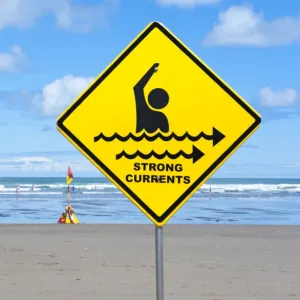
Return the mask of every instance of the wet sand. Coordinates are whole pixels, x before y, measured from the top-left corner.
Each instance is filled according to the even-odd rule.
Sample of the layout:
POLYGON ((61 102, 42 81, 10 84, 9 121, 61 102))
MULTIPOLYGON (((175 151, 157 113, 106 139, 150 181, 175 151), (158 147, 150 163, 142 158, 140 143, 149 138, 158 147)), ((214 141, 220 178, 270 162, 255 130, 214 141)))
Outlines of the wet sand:
MULTIPOLYGON (((0 299, 24 300, 47 299, 66 300, 99 299, 116 300, 120 299, 141 300, 155 299, 155 261, 154 226, 143 225, 0 225, 0 299)), ((264 299, 273 300, 300 299, 300 226, 248 226, 226 225, 167 225, 164 229, 164 251, 165 299, 180 300, 184 299, 193 300, 241 300, 264 299)))

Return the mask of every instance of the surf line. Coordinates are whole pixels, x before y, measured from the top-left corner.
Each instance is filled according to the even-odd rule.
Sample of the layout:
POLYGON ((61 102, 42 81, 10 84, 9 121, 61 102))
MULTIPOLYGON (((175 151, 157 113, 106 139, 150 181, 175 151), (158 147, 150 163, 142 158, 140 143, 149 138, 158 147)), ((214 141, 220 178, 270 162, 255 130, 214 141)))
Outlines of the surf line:
POLYGON ((186 176, 182 175, 183 169, 182 164, 178 164, 160 163, 159 164, 153 163, 140 163, 138 162, 133 164, 133 173, 125 175, 126 182, 130 183, 134 183, 167 184, 190 184, 190 176, 186 176), (137 172, 146 172, 141 174, 137 172), (169 173, 172 172, 172 174, 169 173))

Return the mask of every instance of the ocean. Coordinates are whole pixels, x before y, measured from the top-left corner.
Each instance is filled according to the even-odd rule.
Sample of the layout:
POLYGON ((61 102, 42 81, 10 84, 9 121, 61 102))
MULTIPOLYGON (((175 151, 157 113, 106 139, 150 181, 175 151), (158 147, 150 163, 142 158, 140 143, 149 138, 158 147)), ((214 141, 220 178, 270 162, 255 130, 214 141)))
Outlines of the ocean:
MULTIPOLYGON (((173 217, 167 224, 248 224, 293 225, 300 224, 300 179, 213 179, 207 181, 187 202, 173 217)), ((67 190, 65 177, 61 178, 0 178, 0 223, 20 224, 49 224, 57 222, 67 203, 67 190), (16 197, 16 187, 18 183, 20 190, 19 197, 16 197), (30 190, 34 184, 34 191, 30 190)), ((75 192, 71 192, 71 199, 70 203, 74 209, 80 223, 90 224, 94 223, 129 224, 151 224, 147 217, 111 183, 105 178, 74 178, 72 184, 75 188, 75 192)))

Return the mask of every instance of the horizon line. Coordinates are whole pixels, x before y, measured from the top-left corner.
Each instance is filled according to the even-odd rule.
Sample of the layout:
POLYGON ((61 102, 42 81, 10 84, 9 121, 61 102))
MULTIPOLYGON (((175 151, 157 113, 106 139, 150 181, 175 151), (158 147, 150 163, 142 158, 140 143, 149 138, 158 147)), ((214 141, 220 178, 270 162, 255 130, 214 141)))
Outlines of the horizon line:
MULTIPOLYGON (((208 181, 211 179, 218 179, 216 180, 223 179, 287 179, 300 180, 300 177, 217 177, 213 178, 210 178, 206 180, 208 181)), ((65 176, 0 176, 0 179, 6 178, 10 179, 11 178, 61 178, 65 179, 67 177, 65 176)), ((104 178, 110 181, 106 176, 74 176, 74 180, 82 178, 104 178)))

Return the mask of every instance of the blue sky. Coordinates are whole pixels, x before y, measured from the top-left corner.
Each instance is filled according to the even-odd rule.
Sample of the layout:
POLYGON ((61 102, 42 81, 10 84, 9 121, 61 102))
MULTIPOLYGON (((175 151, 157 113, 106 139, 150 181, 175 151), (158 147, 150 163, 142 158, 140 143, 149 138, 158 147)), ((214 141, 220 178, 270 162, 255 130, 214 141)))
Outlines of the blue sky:
POLYGON ((243 97, 261 113, 263 122, 259 129, 216 173, 214 177, 300 177, 300 141, 298 132, 300 127, 299 81, 300 59, 300 0, 278 1, 189 0, 53 0, 0 0, 0 133, 1 137, 0 160, 0 176, 65 176, 67 165, 71 165, 76 176, 101 176, 98 170, 56 130, 56 118, 76 97, 128 44, 149 22, 158 21, 163 23, 243 97))

